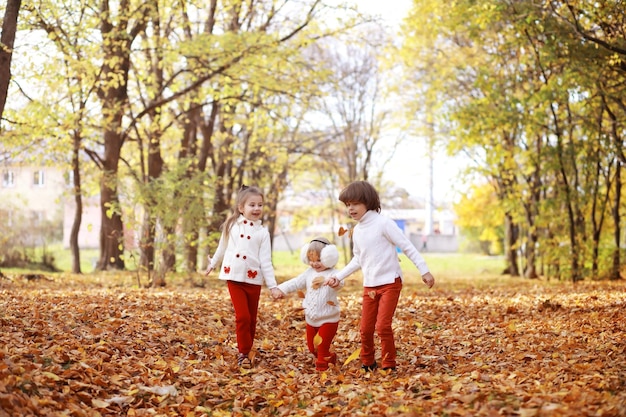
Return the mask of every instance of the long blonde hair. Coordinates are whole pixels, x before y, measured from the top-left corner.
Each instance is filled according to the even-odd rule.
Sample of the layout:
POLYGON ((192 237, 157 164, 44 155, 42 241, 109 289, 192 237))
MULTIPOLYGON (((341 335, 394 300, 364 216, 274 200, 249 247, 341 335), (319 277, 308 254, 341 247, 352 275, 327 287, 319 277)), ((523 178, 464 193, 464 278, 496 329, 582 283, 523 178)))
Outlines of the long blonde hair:
POLYGON ((232 213, 226 219, 222 226, 222 233, 224 237, 224 242, 227 244, 231 229, 239 217, 242 213, 238 210, 241 205, 245 205, 246 201, 252 196, 260 196, 264 201, 264 195, 260 188, 253 186, 248 186, 242 185, 242 186, 237 195, 234 205, 232 209, 232 213))

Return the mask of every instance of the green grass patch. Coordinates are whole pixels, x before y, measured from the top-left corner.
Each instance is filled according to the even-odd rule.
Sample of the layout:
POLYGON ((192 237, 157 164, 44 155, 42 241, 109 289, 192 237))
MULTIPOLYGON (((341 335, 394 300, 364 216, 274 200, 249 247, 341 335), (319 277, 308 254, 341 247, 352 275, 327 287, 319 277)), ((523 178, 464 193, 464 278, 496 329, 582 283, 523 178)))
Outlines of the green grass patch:
MULTIPOLYGON (((503 257, 492 257, 476 254, 454 253, 422 253, 432 273, 435 277, 437 287, 446 284, 454 287, 463 286, 479 287, 503 284, 508 281, 501 273, 505 266, 503 257)), ((292 251, 277 251, 273 253, 273 261, 278 282, 282 282, 298 275, 304 271, 307 266, 301 261, 299 249, 292 251)), ((46 254, 54 256, 54 265, 63 272, 71 272, 72 260, 70 250, 65 248, 60 244, 45 247, 46 254)), ((399 254, 401 265, 406 283, 420 284, 421 276, 417 268, 404 254, 399 254)), ((95 264, 99 256, 99 249, 81 249, 80 255, 81 269, 84 274, 93 273, 95 264)), ((200 272, 193 274, 178 272, 172 274, 170 279, 175 282, 193 279, 202 283, 212 281, 217 276, 215 271, 210 277, 206 277, 200 272)), ((337 267, 342 268, 351 259, 340 250, 340 260, 337 267)), ((134 259, 128 256, 126 266, 136 276, 136 265, 134 259)), ((14 273, 37 272, 41 271, 29 271, 5 268, 2 270, 14 273)), ((361 275, 359 271, 350 277, 351 280, 361 281, 361 275)), ((34 255, 40 258, 43 254, 43 249, 34 249, 34 255)), ((148 281, 147 272, 140 272, 141 281, 148 281)))

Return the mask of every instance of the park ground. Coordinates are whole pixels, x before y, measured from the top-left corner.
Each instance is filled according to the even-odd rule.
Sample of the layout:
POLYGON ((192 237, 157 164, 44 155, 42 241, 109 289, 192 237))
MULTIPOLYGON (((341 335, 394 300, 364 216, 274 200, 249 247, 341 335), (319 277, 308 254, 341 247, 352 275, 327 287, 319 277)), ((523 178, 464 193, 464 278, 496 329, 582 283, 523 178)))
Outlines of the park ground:
POLYGON ((357 355, 359 347, 359 317, 362 286, 359 275, 350 278, 339 296, 344 314, 333 346, 339 358, 337 366, 319 373, 305 346, 303 314, 298 294, 275 302, 263 291, 252 370, 237 368, 233 312, 225 286, 213 276, 175 277, 162 289, 139 288, 137 273, 113 273, 32 275, 6 272, 0 283, 0 416, 327 416, 626 416, 626 282, 551 282, 508 277, 490 273, 488 268, 466 276, 449 267, 446 273, 435 273, 437 284, 429 290, 409 267, 394 322, 399 364, 396 371, 362 372, 357 355))

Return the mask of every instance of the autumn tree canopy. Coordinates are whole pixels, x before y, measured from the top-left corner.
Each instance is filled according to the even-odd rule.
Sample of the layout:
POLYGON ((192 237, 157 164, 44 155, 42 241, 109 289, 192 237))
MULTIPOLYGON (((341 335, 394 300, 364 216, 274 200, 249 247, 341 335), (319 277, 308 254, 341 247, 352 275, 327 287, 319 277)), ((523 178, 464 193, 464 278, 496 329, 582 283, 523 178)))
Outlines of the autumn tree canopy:
POLYGON ((623 43, 616 34, 625 32, 623 12, 603 4, 573 1, 557 2, 456 2, 451 4, 425 0, 416 2, 403 27, 406 36, 400 50, 404 66, 403 88, 422 93, 409 102, 409 114, 424 114, 422 126, 437 126, 432 136, 453 153, 464 153, 471 162, 469 174, 493 187, 504 217, 504 241, 508 272, 534 278, 543 275, 579 280, 589 277, 619 279, 621 266, 620 249, 623 245, 621 219, 624 208, 621 198, 625 107, 623 101, 624 64, 623 43))

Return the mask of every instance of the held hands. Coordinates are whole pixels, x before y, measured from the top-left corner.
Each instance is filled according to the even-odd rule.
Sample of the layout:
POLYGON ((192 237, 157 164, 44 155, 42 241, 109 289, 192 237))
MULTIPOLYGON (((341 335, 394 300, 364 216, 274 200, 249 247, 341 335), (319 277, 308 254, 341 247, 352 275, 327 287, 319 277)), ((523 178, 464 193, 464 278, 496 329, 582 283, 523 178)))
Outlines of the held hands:
POLYGON ((283 298, 285 294, 277 287, 270 289, 271 295, 274 300, 281 299, 283 298))
POLYGON ((324 284, 325 285, 332 287, 330 288, 335 288, 339 286, 341 281, 335 277, 329 277, 324 284))
POLYGON ((434 276, 429 272, 425 274, 422 277, 423 282, 430 288, 432 288, 435 282, 434 276))
POLYGON ((211 262, 212 260, 210 255, 207 255, 208 263, 208 267, 205 273, 206 277, 207 276, 212 272, 214 268, 211 266, 211 262))

